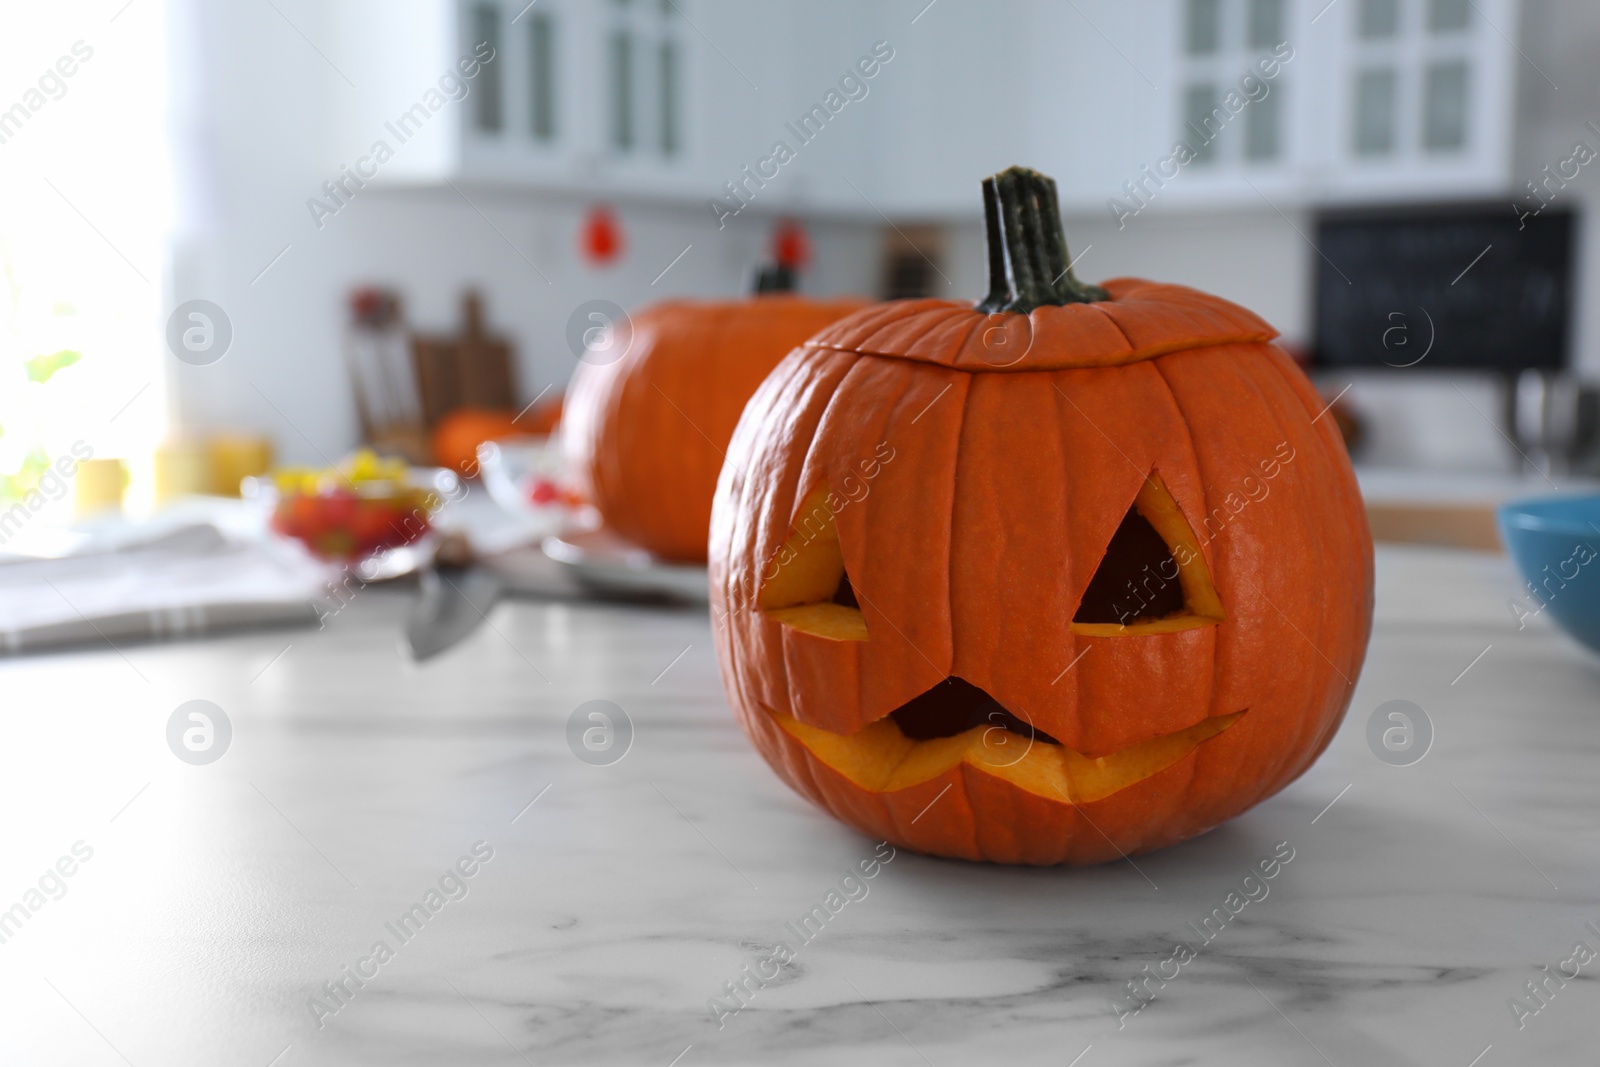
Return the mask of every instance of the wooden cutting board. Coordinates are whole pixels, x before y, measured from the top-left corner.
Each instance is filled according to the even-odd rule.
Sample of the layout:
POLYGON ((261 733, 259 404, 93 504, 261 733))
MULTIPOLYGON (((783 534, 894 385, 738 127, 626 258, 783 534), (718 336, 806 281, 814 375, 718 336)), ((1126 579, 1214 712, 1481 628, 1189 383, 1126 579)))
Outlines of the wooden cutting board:
POLYGON ((412 340, 412 352, 425 423, 431 428, 448 413, 460 407, 515 409, 517 393, 513 364, 514 348, 507 339, 489 333, 485 325, 481 294, 470 289, 463 296, 463 328, 458 337, 417 334, 412 340))

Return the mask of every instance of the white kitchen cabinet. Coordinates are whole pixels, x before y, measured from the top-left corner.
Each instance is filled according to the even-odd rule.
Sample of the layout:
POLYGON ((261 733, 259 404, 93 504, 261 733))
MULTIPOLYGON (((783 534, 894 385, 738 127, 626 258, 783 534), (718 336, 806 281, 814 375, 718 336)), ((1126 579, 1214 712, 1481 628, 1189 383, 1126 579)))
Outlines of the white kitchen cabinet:
POLYGON ((379 169, 379 184, 495 186, 657 199, 710 209, 737 182, 755 215, 790 213, 963 220, 977 215, 976 178, 1013 163, 1031 164, 1057 177, 1067 210, 1250 208, 1462 197, 1509 193, 1518 0, 1005 0, 989 5, 695 0, 342 0, 329 8, 351 81, 335 128, 352 162, 380 139, 396 140, 398 117, 416 111, 460 60, 489 43, 496 54, 460 101, 445 99, 379 169), (894 55, 814 140, 801 140, 795 127, 876 46, 894 55), (795 154, 766 182, 748 175, 782 140, 795 154), (1180 141, 1200 151, 1193 162, 1172 161, 1180 141))
POLYGON ((1516 88, 1518 0, 1163 0, 1137 5, 1138 19, 1112 0, 1082 0, 1055 12, 1034 46, 1035 97, 1084 101, 1079 119, 1067 108, 1059 136, 1040 140, 1042 155, 1063 175, 1063 201, 1079 210, 1157 207, 1194 209, 1290 206, 1502 195, 1509 191, 1516 88), (1172 160, 1180 142, 1199 151, 1201 157, 1185 164, 1172 160), (1114 145, 1114 151, 1083 154, 1083 145, 1114 145))
MULTIPOLYGON (((730 201, 729 182, 738 185, 756 216, 792 212, 879 219, 879 213, 936 217, 977 211, 976 173, 953 162, 966 145, 1003 142, 1022 131, 1008 122, 984 122, 997 105, 1026 89, 1024 68, 1011 68, 1008 83, 981 82, 958 60, 964 51, 1004 40, 1009 30, 980 11, 935 7, 916 25, 912 7, 833 0, 741 2, 708 0, 342 0, 328 12, 352 86, 343 86, 335 135, 352 164, 382 138, 395 150, 373 181, 388 186, 495 186, 665 200, 696 205, 714 222, 713 198, 730 201), (464 100, 447 100, 402 146, 396 119, 416 107, 447 73, 491 38, 495 59, 473 81, 464 100), (781 141, 793 156, 763 182, 751 177, 781 141), (819 131, 805 121, 829 100, 833 109, 819 131), (864 60, 875 73, 859 75, 864 60)), ((1016 153, 1001 150, 976 166, 999 169, 1016 153)))
POLYGON ((704 44, 686 21, 694 0, 450 0, 343 0, 330 11, 343 55, 357 57, 348 68, 350 86, 336 124, 337 135, 352 153, 385 139, 395 151, 375 180, 380 184, 405 186, 454 183, 681 197, 704 195, 710 176, 698 173, 696 93, 704 91, 700 52, 704 44), (462 62, 489 55, 460 97, 455 78, 462 62), (427 113, 424 121, 401 122, 420 108, 427 113))
POLYGON ((1518 7, 1516 0, 1343 0, 1309 29, 1308 91, 1299 118, 1303 129, 1321 134, 1303 138, 1298 164, 1303 172, 1303 194, 1321 201, 1420 198, 1431 199, 1503 193, 1509 188, 1516 84, 1518 7))

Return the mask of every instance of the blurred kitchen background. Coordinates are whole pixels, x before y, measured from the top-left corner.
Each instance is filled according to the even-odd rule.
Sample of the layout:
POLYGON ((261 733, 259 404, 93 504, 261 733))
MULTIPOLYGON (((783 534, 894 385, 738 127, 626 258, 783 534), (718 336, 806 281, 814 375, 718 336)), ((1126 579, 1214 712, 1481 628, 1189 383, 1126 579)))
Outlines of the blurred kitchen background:
MULTIPOLYGON (((1374 496, 1485 504, 1537 475, 1593 471, 1591 398, 1580 385, 1600 377, 1600 238, 1590 220, 1600 172, 1600 8, 1574 0, 873 0, 229 0, 112 0, 16 8, 0 48, 0 182, 8 209, 0 214, 0 510, 27 497, 52 459, 84 450, 127 469, 123 508, 136 515, 189 492, 236 493, 239 476, 273 464, 331 465, 370 435, 375 386, 351 360, 373 300, 392 302, 402 352, 414 335, 460 338, 467 294, 477 294, 478 336, 504 341, 505 368, 487 389, 513 410, 560 393, 577 363, 568 339, 575 310, 599 298, 628 309, 671 296, 728 297, 747 290, 757 263, 788 258, 805 293, 975 298, 985 290, 978 179, 1016 162, 1055 176, 1080 277, 1138 275, 1200 286, 1251 308, 1276 325, 1331 401, 1374 496), (210 359, 175 358, 174 340, 196 324, 216 332, 210 359), (191 300, 217 309, 192 320, 191 300)), ((1466 520, 1459 541, 1493 544, 1485 510, 1466 520)), ((79 512, 115 501, 104 484, 78 487, 79 512)), ((77 476, 115 484, 121 474, 90 461, 77 476)), ((51 521, 67 519, 68 497, 49 493, 51 521)))

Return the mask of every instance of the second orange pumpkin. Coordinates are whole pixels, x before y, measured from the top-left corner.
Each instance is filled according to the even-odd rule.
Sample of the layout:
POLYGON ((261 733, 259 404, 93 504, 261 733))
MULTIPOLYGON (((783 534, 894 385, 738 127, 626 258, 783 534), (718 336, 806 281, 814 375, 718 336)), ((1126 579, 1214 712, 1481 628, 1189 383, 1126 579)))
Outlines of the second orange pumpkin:
POLYGON ((627 353, 611 364, 581 362, 568 391, 561 427, 562 448, 583 491, 599 511, 607 527, 664 560, 704 562, 712 499, 729 440, 748 399, 781 358, 816 332, 869 303, 852 297, 821 302, 790 294, 763 294, 747 300, 719 302, 675 301, 655 305, 633 315, 627 353))

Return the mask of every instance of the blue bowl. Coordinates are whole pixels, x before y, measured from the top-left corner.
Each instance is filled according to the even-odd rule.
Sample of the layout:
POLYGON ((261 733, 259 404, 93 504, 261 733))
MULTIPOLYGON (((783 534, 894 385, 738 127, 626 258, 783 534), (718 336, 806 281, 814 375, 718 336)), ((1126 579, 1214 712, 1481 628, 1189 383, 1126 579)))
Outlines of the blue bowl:
POLYGON ((1600 653, 1600 493, 1580 496, 1546 497, 1507 502, 1498 509, 1500 533, 1526 584, 1520 596, 1511 601, 1520 624, 1535 615, 1549 614, 1574 638, 1600 653))

